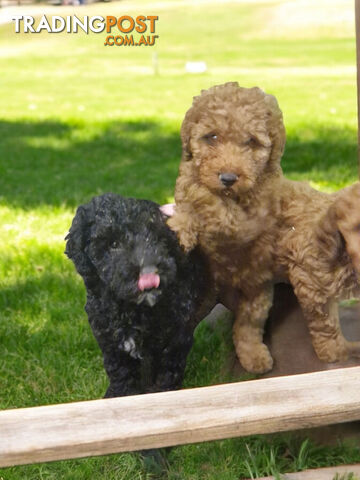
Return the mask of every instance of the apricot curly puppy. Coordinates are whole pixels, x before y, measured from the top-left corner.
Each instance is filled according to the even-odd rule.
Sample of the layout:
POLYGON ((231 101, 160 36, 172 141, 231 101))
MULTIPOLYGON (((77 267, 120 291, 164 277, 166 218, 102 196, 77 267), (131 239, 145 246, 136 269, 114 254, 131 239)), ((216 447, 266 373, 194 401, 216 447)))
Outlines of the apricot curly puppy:
POLYGON ((340 330, 337 303, 339 299, 359 294, 360 248, 360 183, 332 195, 322 193, 311 188, 308 184, 288 180, 283 177, 280 162, 285 144, 285 131, 281 112, 275 98, 258 88, 240 88, 237 83, 227 83, 202 92, 194 101, 183 122, 181 132, 183 154, 175 192, 176 207, 174 215, 167 223, 176 231, 181 244, 188 251, 199 244, 209 259, 212 272, 223 300, 235 313, 233 337, 238 358, 246 370, 259 373, 272 369, 273 360, 263 340, 263 330, 273 298, 274 283, 286 281, 291 283, 308 323, 314 349, 321 360, 328 362, 343 360, 351 354, 359 354, 360 342, 352 343, 345 340, 340 330))

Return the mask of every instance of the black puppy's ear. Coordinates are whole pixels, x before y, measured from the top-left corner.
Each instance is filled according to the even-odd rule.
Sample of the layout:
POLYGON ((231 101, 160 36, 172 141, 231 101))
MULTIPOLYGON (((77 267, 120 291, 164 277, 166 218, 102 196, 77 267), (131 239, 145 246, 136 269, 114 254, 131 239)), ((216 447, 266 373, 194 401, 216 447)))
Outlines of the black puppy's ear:
POLYGON ((77 211, 68 234, 65 239, 67 241, 66 246, 65 253, 73 262, 77 271, 83 278, 85 283, 96 276, 97 277, 96 271, 88 256, 85 251, 86 246, 90 240, 90 229, 95 217, 93 202, 90 202, 89 204, 78 207, 77 211))

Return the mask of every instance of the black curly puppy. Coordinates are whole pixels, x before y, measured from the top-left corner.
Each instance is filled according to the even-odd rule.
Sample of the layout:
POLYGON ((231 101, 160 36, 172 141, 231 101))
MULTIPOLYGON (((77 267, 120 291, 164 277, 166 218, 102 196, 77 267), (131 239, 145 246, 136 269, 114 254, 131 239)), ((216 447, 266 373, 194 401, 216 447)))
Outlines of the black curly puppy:
POLYGON ((104 397, 111 397, 175 389, 181 386, 188 354, 193 342, 193 333, 199 318, 196 313, 204 298, 206 286, 206 276, 204 263, 198 254, 187 255, 182 252, 175 234, 166 226, 166 216, 161 213, 158 205, 150 201, 127 198, 110 193, 93 198, 91 202, 78 208, 67 237, 66 254, 73 261, 78 272, 83 278, 87 291, 86 311, 94 335, 103 353, 105 369, 111 383, 104 397))

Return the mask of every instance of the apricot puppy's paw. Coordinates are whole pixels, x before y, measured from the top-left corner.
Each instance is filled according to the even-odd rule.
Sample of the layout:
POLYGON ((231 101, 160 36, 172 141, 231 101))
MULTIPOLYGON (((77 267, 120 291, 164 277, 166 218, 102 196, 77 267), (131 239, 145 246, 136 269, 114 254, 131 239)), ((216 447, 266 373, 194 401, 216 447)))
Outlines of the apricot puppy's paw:
POLYGON ((342 337, 337 337, 329 339, 329 338, 318 341, 313 341, 314 348, 317 355, 320 360, 329 363, 331 363, 348 360, 349 356, 349 350, 348 342, 342 337))
POLYGON ((265 373, 271 370, 273 366, 273 360, 271 355, 266 345, 262 343, 257 344, 247 345, 241 345, 236 348, 237 354, 240 362, 244 369, 249 372, 259 374, 265 373))
POLYGON ((353 357, 360 358, 360 341, 355 341, 353 342, 348 342, 348 350, 351 357, 353 357))
POLYGON ((167 224, 176 234, 180 244, 186 252, 191 251, 196 246, 197 242, 197 235, 193 231, 182 228, 181 224, 177 224, 175 217, 168 218, 167 224))

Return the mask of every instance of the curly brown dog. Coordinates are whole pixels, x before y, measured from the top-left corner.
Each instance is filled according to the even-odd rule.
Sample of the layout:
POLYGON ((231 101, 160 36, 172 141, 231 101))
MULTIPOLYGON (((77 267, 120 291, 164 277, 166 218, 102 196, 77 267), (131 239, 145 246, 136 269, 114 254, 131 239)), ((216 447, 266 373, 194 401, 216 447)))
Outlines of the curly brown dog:
POLYGON ((285 131, 281 112, 275 98, 258 88, 240 88, 237 83, 227 83, 202 92, 194 101, 183 122, 181 132, 183 155, 175 190, 176 212, 168 222, 171 228, 177 232, 181 245, 188 251, 199 244, 210 261, 212 273, 223 300, 235 313, 233 337, 238 358, 246 370, 258 373, 270 370, 274 362, 263 340, 264 327, 273 298, 273 285, 278 282, 291 282, 308 324, 314 349, 321 360, 328 362, 344 360, 351 354, 360 354, 360 343, 345 341, 340 329, 337 303, 339 299, 359 294, 360 248, 360 183, 331 195, 314 190, 307 184, 284 179, 280 163, 285 144, 285 131))

